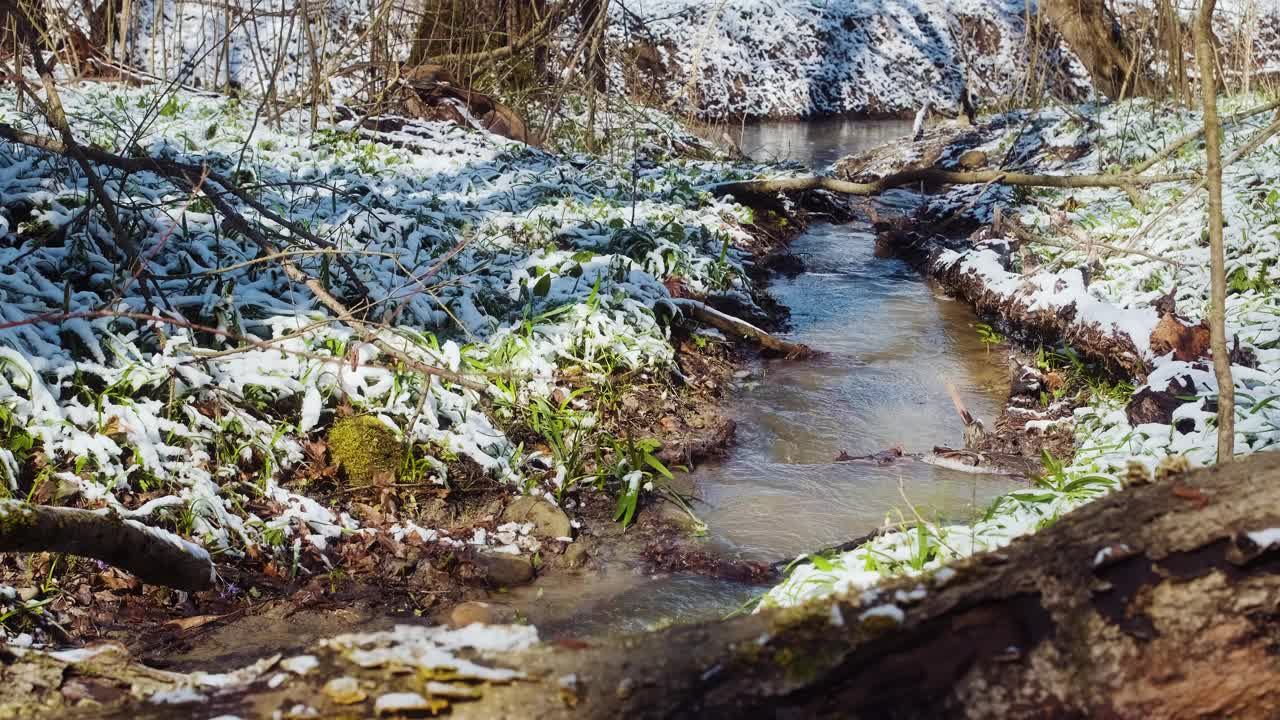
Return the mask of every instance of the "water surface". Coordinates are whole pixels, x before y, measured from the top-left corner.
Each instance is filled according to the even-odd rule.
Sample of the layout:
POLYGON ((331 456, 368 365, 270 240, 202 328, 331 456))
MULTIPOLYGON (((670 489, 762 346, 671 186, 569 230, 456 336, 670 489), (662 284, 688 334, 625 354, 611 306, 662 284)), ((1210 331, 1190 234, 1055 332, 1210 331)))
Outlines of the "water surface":
MULTIPOLYGON (((971 412, 990 421, 1000 409, 1009 380, 1003 358, 990 355, 973 328, 976 319, 968 307, 940 295, 902 261, 875 256, 873 232, 865 221, 842 225, 815 224, 791 245, 803 257, 806 271, 792 277, 774 277, 770 292, 792 311, 787 337, 823 351, 819 358, 802 361, 759 361, 731 394, 725 412, 739 423, 736 440, 724 460, 705 464, 693 472, 700 498, 694 509, 710 528, 703 548, 738 560, 775 561, 843 542, 890 522, 901 521, 912 508, 929 519, 963 521, 1016 483, 1008 478, 963 473, 909 460, 882 466, 867 462, 834 462, 841 452, 856 456, 898 447, 909 453, 962 444, 962 424, 945 389, 954 383, 971 412)), ((511 599, 547 637, 641 630, 672 622, 693 622, 721 617, 765 589, 696 576, 644 576, 638 557, 615 557, 604 572, 559 579, 515 592, 511 599)), ((746 126, 739 133, 743 149, 759 157, 795 161, 817 169, 847 155, 908 134, 910 123, 831 120, 802 123, 770 123, 746 126)), ((895 204, 912 202, 908 194, 896 193, 895 204)))

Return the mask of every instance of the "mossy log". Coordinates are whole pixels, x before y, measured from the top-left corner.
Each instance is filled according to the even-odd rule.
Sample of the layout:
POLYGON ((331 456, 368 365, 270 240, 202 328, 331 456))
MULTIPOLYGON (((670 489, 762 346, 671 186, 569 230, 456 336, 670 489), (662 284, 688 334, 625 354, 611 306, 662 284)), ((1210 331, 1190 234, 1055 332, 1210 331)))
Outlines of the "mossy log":
POLYGON ((205 590, 213 586, 213 566, 209 554, 202 548, 161 529, 148 526, 140 522, 80 509, 36 505, 14 500, 0 500, 0 552, 57 552, 92 558, 129 572, 144 582, 189 591, 205 590))
POLYGON ((1272 718, 1280 711, 1280 454, 1263 454, 1242 463, 1170 477, 1097 500, 1038 533, 1015 541, 1001 552, 983 554, 953 566, 954 576, 896 580, 874 593, 711 625, 684 627, 574 651, 557 648, 533 652, 520 665, 551 680, 575 671, 582 688, 571 711, 558 696, 519 685, 493 693, 486 711, 514 710, 517 696, 529 717, 757 717, 1032 718, 1057 717, 1183 718, 1198 717, 1272 718), (497 704, 509 692, 512 705, 497 704))

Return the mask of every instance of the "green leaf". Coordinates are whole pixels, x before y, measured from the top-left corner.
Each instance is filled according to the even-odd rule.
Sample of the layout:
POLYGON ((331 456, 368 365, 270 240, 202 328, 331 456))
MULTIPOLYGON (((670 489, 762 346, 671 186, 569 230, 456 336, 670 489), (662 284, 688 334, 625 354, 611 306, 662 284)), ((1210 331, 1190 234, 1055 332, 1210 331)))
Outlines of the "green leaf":
POLYGON ((659 474, 668 479, 673 479, 673 474, 655 457, 647 452, 646 451, 643 457, 644 462, 659 473, 659 474))
POLYGON ((544 274, 539 279, 535 285, 533 290, 533 294, 538 297, 545 297, 549 292, 551 285, 551 274, 544 274))
POLYGON ((820 555, 813 554, 808 556, 808 558, 813 565, 819 570, 825 572, 832 572, 836 567, 826 558, 820 555))
POLYGON ((171 95, 167 101, 162 107, 158 113, 162 117, 170 118, 176 116, 180 110, 180 106, 176 95, 171 95))

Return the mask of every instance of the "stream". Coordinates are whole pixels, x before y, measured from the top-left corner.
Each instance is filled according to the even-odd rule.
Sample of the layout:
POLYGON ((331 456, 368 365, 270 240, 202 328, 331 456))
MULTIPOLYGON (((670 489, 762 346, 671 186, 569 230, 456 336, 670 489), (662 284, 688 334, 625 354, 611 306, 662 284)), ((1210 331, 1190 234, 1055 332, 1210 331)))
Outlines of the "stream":
MULTIPOLYGON (((723 459, 702 464, 688 478, 697 484, 694 512, 709 526, 705 537, 690 543, 714 555, 737 560, 774 562, 845 542, 915 509, 928 519, 964 522, 996 496, 1021 484, 1008 477, 970 474, 906 459, 882 467, 869 461, 835 462, 842 451, 857 457, 900 446, 906 452, 927 452, 935 445, 961 445, 963 428, 944 386, 953 382, 971 411, 989 421, 1001 410, 1009 375, 1002 353, 990 353, 974 332, 975 317, 967 306, 939 295, 903 261, 876 256, 870 224, 857 221, 844 225, 814 224, 790 246, 805 261, 803 273, 772 277, 769 291, 792 312, 787 337, 822 351, 818 357, 801 361, 757 360, 729 393, 723 411, 737 422, 737 436, 723 459)), ((537 626, 542 639, 604 637, 674 624, 721 619, 769 588, 694 574, 647 574, 639 542, 626 542, 618 525, 601 528, 589 567, 578 573, 556 572, 528 585, 493 594, 486 600, 537 626)), ((174 669, 237 667, 271 651, 351 629, 378 630, 411 619, 341 610, 253 615, 203 635, 200 642, 167 662, 174 669)), ((741 129, 740 146, 757 157, 796 161, 819 171, 842 156, 888 142, 910 131, 903 122, 818 121, 751 125, 741 129)), ((912 195, 901 191, 882 198, 885 203, 912 203, 912 195)))
MULTIPOLYGON (((926 452, 936 445, 960 446, 963 427, 944 386, 953 382, 971 411, 990 422, 1000 410, 1009 381, 1003 356, 990 354, 973 329, 976 318, 968 307, 939 295, 903 261, 876 257, 873 231, 865 221, 840 225, 814 224, 790 246, 804 260, 805 271, 792 277, 774 276, 769 291, 792 312, 787 338, 806 343, 824 353, 810 361, 760 361, 731 393, 725 412, 738 422, 736 438, 725 459, 703 464, 693 472, 700 500, 693 509, 708 526, 705 549, 741 560, 774 561, 827 547, 861 535, 915 507, 925 518, 963 522, 995 497, 1019 485, 1011 478, 964 473, 906 459, 883 467, 870 462, 833 462, 842 451, 856 457, 899 446, 908 452, 926 452)), ((651 576, 638 572, 639 558, 625 555, 603 559, 604 571, 515 590, 506 599, 547 638, 639 631, 670 624, 722 618, 768 588, 683 574, 651 576)), ((739 144, 752 157, 800 162, 818 171, 843 156, 888 142, 910 132, 909 122, 823 121, 752 124, 740 129, 739 144)), ((911 202, 903 192, 884 202, 911 202)))

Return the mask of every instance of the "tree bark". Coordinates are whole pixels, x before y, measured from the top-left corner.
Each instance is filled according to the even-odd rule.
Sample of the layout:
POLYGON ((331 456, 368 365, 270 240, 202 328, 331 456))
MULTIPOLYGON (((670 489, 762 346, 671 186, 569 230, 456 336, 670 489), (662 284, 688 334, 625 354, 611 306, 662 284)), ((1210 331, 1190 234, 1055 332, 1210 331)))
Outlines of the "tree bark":
POLYGON ((1123 90, 1133 54, 1118 32, 1103 0, 1043 0, 1040 7, 1088 71, 1096 89, 1110 98, 1119 98, 1123 90))
POLYGON ((1217 109, 1217 90, 1215 70, 1216 57, 1211 37, 1211 26, 1216 0, 1202 0, 1194 28, 1197 61, 1201 81, 1206 162, 1205 183, 1208 191, 1207 220, 1210 251, 1211 296, 1208 317, 1210 328, 1210 345, 1218 388, 1217 419, 1218 434, 1217 457, 1219 463, 1230 463, 1234 456, 1234 387, 1225 330, 1226 280, 1223 223, 1221 132, 1217 109))
POLYGON ((190 591, 205 590, 213 586, 213 566, 209 555, 204 549, 163 530, 147 526, 137 521, 119 518, 79 509, 33 505, 13 500, 0 500, 0 552, 57 552, 93 558, 130 572, 144 582, 190 591))
MULTIPOLYGON (((1265 453, 1232 465, 1143 481, 1070 513, 1034 535, 1018 539, 1001 551, 974 556, 930 577, 894 579, 873 590, 786 610, 614 639, 556 642, 519 654, 474 656, 476 663, 522 670, 526 679, 509 684, 472 685, 473 697, 451 703, 452 717, 643 718, 851 717, 856 718, 1183 718, 1200 717, 1275 718, 1280 705, 1280 454, 1265 453)), ((276 671, 270 663, 231 686, 223 684, 213 702, 217 712, 262 717, 305 701, 324 717, 369 716, 380 693, 429 692, 423 679, 441 677, 443 670, 361 658, 324 641, 309 648, 323 670, 281 683, 264 681, 276 671), (341 706, 318 688, 340 675, 355 678, 367 692, 341 706)), ((0 684, 0 711, 62 701, 61 684, 74 682, 81 694, 131 673, 147 673, 153 691, 188 681, 134 665, 103 678, 102 661, 24 654, 1 667, 12 678, 49 677, 45 685, 0 684)), ((171 717, 175 709, 146 702, 140 680, 133 694, 112 695, 114 717, 171 717)), ((388 657, 417 657, 411 647, 388 657)))

